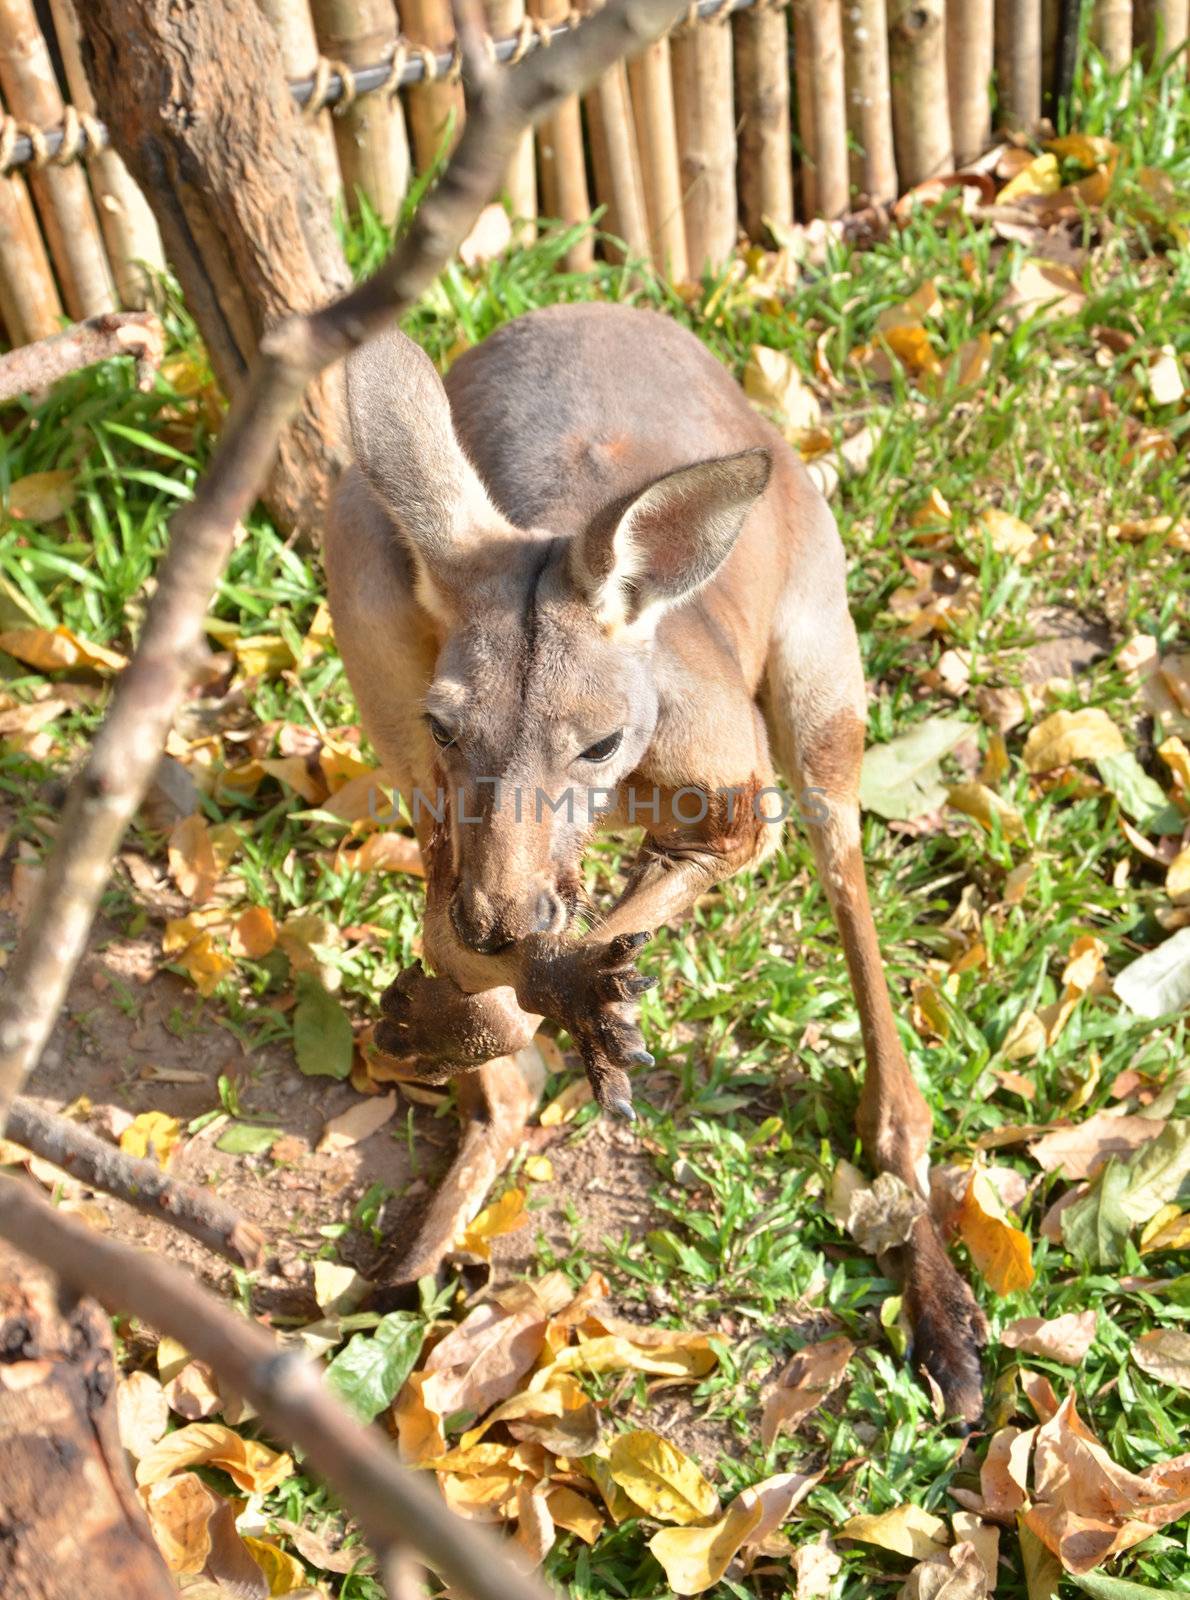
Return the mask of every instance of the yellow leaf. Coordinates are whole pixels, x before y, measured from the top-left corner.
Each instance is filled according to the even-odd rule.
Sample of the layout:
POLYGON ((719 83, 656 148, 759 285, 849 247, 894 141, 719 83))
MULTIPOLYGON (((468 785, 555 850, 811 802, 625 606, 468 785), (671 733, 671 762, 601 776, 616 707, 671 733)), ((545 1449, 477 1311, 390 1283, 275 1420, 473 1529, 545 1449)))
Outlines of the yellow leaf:
POLYGON ((1171 1202, 1161 1207, 1145 1226, 1141 1236, 1139 1248, 1142 1255, 1166 1251, 1190 1249, 1190 1213, 1181 1211, 1176 1203, 1171 1202))
POLYGON ((156 1483, 187 1467, 202 1465, 216 1467, 226 1472, 240 1489, 249 1493, 267 1493, 293 1474, 293 1463, 290 1456, 276 1452, 258 1441, 245 1439, 223 1424, 198 1421, 164 1437, 142 1458, 136 1469, 136 1482, 142 1486, 156 1483))
POLYGON ((916 528, 949 522, 952 514, 950 505, 936 487, 932 487, 926 499, 911 515, 909 519, 911 526, 916 528))
POLYGON ((960 387, 969 387, 978 383, 984 376, 990 364, 993 347, 992 337, 986 332, 981 332, 973 339, 964 342, 949 360, 947 364, 947 376, 960 387))
POLYGON ((41 524, 51 522, 61 517, 76 497, 74 474, 69 471, 53 470, 29 474, 12 482, 8 496, 8 513, 11 519, 41 524))
POLYGON ((1105 164, 1118 154, 1118 146, 1106 138, 1075 132, 1047 141, 1045 145, 1046 150, 1061 158, 1071 160, 1091 170, 1105 164))
POLYGON ((978 1269, 993 1290, 1002 1295, 1029 1287, 1034 1278, 1031 1244, 1028 1237, 1008 1221, 1000 1198, 984 1171, 973 1169, 956 1219, 959 1233, 978 1269))
POLYGON ((188 1350, 178 1341, 163 1335, 157 1344, 156 1359, 159 1376, 163 1384, 171 1382, 193 1358, 188 1350))
POLYGON ((1075 711, 1057 711, 1031 729, 1024 747, 1023 758, 1029 773, 1039 773, 1079 760, 1119 754, 1125 750, 1124 739, 1118 727, 1102 708, 1086 707, 1075 711))
POLYGON ((203 929, 194 915, 186 918, 167 921, 163 937, 163 952, 171 958, 171 963, 182 967, 191 978, 201 995, 209 997, 223 979, 234 970, 234 964, 216 943, 211 933, 203 929))
POLYGON ((904 301, 880 312, 875 323, 877 332, 884 334, 896 328, 921 326, 925 318, 941 310, 942 302, 935 281, 931 279, 926 281, 904 301))
POLYGON ((668 1440, 650 1430, 641 1429, 619 1435, 611 1444, 608 1457, 610 1476, 642 1509, 659 1520, 686 1525, 715 1515, 719 1509, 718 1497, 695 1463, 668 1440))
POLYGON ((425 877, 425 869, 417 839, 411 835, 388 832, 377 832, 368 836, 357 852, 344 858, 346 864, 359 872, 379 871, 404 873, 420 877, 425 877))
POLYGON ((122 1151, 129 1156, 143 1159, 151 1156, 162 1167, 166 1166, 181 1137, 181 1127, 178 1119, 157 1111, 149 1111, 136 1116, 120 1135, 119 1144, 122 1151))
POLYGON ((744 1490, 730 1505, 724 1515, 711 1525, 660 1530, 649 1542, 649 1548, 665 1570, 672 1592, 681 1596, 699 1594, 720 1581, 734 1557, 747 1547, 761 1545, 780 1525, 800 1499, 818 1482, 821 1474, 808 1475, 789 1473, 775 1476, 744 1490))
POLYGON ((1053 194, 1061 187, 1060 165, 1056 154, 1047 153, 1033 159, 1000 190, 997 196, 997 203, 1006 203, 1029 196, 1053 194))
POLYGON ((884 346, 913 374, 938 374, 941 370, 941 363, 931 343, 927 330, 918 323, 908 323, 887 329, 879 335, 879 344, 884 346))
POLYGON ((268 907, 252 906, 243 912, 235 923, 229 942, 231 954, 257 960, 269 954, 276 944, 277 932, 274 918, 268 907))
POLYGON ((116 1397, 117 1424, 121 1443, 134 1459, 140 1459, 162 1436, 168 1427, 169 1407, 161 1382, 147 1371, 135 1371, 118 1379, 116 1397))
POLYGON ((884 1513, 852 1516, 838 1531, 835 1537, 858 1540, 918 1560, 924 1560, 947 1547, 949 1540, 947 1526, 943 1519, 913 1504, 904 1504, 884 1513))
POLYGON ((234 654, 241 673, 246 677, 273 676, 295 664, 291 648, 280 635, 259 635, 248 639, 236 637, 229 640, 230 648, 234 654))
POLYGON ((335 793, 354 780, 369 777, 379 779, 379 769, 372 763, 362 758, 357 747, 348 742, 340 742, 328 739, 321 746, 318 756, 319 765, 331 793, 335 793))
POLYGON ((521 1169, 528 1180, 534 1182, 551 1182, 554 1177, 554 1170, 550 1159, 543 1155, 531 1155, 524 1158, 521 1169))
POLYGON ((303 663, 309 663, 333 644, 333 625, 329 606, 325 600, 321 599, 303 641, 303 663))
POLYGON ((442 1417, 426 1403, 423 1392, 426 1384, 435 1375, 425 1372, 414 1372, 407 1380, 395 1402, 392 1415, 396 1428, 401 1459, 407 1466, 418 1466, 445 1453, 446 1443, 442 1417))
POLYGON ((558 1126, 570 1121, 584 1105, 592 1101, 593 1093, 589 1082, 585 1077, 574 1080, 566 1086, 558 1096, 543 1108, 539 1120, 541 1125, 546 1127, 558 1126))
POLYGON ((1029 1008, 1021 1013, 1010 1027, 1001 1047, 1001 1053, 1006 1061, 1032 1060, 1047 1044, 1046 1026, 1036 1012, 1029 1008))
POLYGON ((201 905, 210 900, 220 875, 220 868, 210 830, 204 817, 197 812, 180 820, 170 833, 168 844, 169 869, 181 893, 194 904, 201 905))
POLYGON ((1171 772, 1175 775, 1186 794, 1190 796, 1190 751, 1182 739, 1176 736, 1169 736, 1157 748, 1157 752, 1171 772))
POLYGON ((604 1519, 590 1501, 575 1491, 563 1485, 555 1485, 550 1488, 547 1497, 547 1505, 554 1524, 574 1534, 588 1544, 594 1544, 605 1526, 604 1519))
POLYGON ((991 832, 996 818, 1004 837, 1010 839, 1020 837, 1024 831, 1024 820, 1014 805, 981 782, 967 782, 947 787, 947 802, 953 808, 975 819, 991 832))
POLYGON ((211 1519, 225 1502, 194 1473, 188 1472, 140 1488, 140 1497, 148 1517, 154 1539, 169 1570, 176 1575, 190 1575, 202 1572, 211 1553, 212 1543, 210 1528, 211 1519))
POLYGON ((526 1226, 530 1220, 525 1210, 525 1192, 521 1189, 510 1189, 497 1201, 481 1210, 464 1231, 461 1242, 462 1248, 484 1259, 490 1259, 490 1240, 507 1234, 526 1226))
POLYGON ((778 412, 785 426, 794 429, 812 429, 821 421, 821 406, 815 394, 806 384, 792 357, 785 352, 757 345, 751 348, 743 379, 743 387, 750 400, 764 409, 778 412))
POLYGON ((301 1562, 291 1554, 266 1541, 245 1535, 242 1541, 254 1561, 261 1569, 268 1583, 270 1596, 282 1596, 307 1586, 307 1574, 301 1562))
POLYGON ((126 664, 126 657, 76 634, 63 625, 53 629, 29 628, 10 630, 0 634, 0 649, 42 672, 81 667, 99 671, 120 671, 126 664))
POLYGON ((1179 853, 1170 864, 1166 876, 1165 885, 1167 893, 1175 905, 1190 901, 1190 845, 1179 853))
POLYGON ((305 757, 300 755, 292 755, 262 760, 259 764, 263 772, 292 789, 310 806, 318 806, 327 796, 327 786, 320 772, 311 772, 305 757))
POLYGON ((1029 562, 1037 553, 1041 545, 1039 537, 1029 525, 1015 516, 995 508, 987 508, 979 514, 976 520, 977 527, 986 535, 993 550, 1023 563, 1029 562))

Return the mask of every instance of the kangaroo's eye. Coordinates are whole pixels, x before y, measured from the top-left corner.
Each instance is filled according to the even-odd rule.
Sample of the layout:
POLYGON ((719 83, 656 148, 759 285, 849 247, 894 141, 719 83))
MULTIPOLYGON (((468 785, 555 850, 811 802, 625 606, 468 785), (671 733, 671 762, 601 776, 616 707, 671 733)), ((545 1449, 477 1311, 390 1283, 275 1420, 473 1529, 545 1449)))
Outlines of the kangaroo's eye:
POLYGON ((441 748, 445 748, 453 742, 454 736, 448 728, 440 721, 432 715, 427 717, 428 726, 435 743, 441 748))
POLYGON ((582 751, 580 759, 590 762, 598 763, 608 760, 618 749, 622 741, 623 731, 619 730, 582 751))

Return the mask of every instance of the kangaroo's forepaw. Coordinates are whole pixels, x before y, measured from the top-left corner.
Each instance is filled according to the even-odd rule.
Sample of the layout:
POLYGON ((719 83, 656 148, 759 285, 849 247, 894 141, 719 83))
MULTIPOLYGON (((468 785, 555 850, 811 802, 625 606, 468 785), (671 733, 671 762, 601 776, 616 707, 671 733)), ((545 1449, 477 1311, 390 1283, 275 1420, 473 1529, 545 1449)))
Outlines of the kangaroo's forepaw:
POLYGON ((524 1006, 559 1022, 570 1034, 581 1055, 596 1101, 604 1112, 630 1121, 635 1119, 628 1068, 652 1066, 654 1059, 645 1046, 635 1011, 635 1000, 657 982, 655 977, 636 972, 635 959, 652 935, 645 933, 622 934, 604 943, 589 939, 577 944, 541 937, 534 939, 520 1000, 524 1006))
POLYGON ((940 1391, 946 1417, 967 1425, 967 1432, 982 1419, 984 1404, 980 1347, 986 1343, 988 1333, 986 1319, 971 1290, 951 1262, 929 1218, 921 1218, 905 1248, 905 1306, 913 1331, 913 1363, 916 1370, 924 1368, 940 1391))

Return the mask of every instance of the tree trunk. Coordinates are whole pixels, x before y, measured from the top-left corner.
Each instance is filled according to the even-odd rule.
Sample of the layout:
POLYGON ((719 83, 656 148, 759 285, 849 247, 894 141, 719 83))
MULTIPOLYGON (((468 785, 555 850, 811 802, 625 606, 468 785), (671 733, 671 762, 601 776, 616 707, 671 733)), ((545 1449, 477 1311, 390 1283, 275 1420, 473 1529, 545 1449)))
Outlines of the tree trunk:
MULTIPOLYGON (((262 334, 294 311, 310 311, 349 279, 319 184, 306 155, 304 128, 289 93, 276 40, 254 0, 220 0, 218 6, 165 0, 90 0, 79 9, 89 74, 114 144, 140 184, 158 220, 167 253, 210 354, 216 377, 231 397, 240 391, 262 334)), ((328 488, 344 454, 341 380, 334 371, 308 389, 298 415, 284 434, 265 502, 279 525, 312 538, 320 526, 328 488)))
MULTIPOLYGON (((320 52, 308 0, 258 0, 260 7, 276 33, 284 71, 288 79, 297 80, 315 76, 320 52)), ((331 112, 325 108, 306 111, 304 136, 307 150, 327 203, 333 207, 339 203, 343 189, 331 112)), ((405 164, 407 171, 408 155, 406 147, 405 164)))
POLYGON ((851 182, 858 193, 877 203, 891 202, 897 198, 897 174, 894 154, 888 50, 887 8, 884 0, 847 0, 843 7, 845 72, 848 128, 851 138, 851 182))
POLYGON ((77 1301, 26 1258, 0 1244, 0 1592, 6 1600, 80 1600, 84 1596, 119 1596, 121 1600, 177 1600, 177 1591, 144 1519, 116 1428, 114 1372, 109 1319, 92 1301, 77 1301))
POLYGON ((793 219, 788 22, 784 10, 761 6, 733 17, 740 204, 743 226, 750 240, 761 241, 768 222, 787 226, 793 219))
POLYGON ((794 0, 793 16, 799 135, 802 148, 802 194, 805 216, 839 217, 848 209, 850 198, 842 18, 842 0, 794 0))
POLYGON ((889 52, 897 165, 903 185, 909 189, 929 178, 952 172, 954 161, 950 126, 943 0, 893 0, 889 10, 889 52))
POLYGON ((994 0, 947 0, 946 16, 947 67, 951 125, 956 165, 961 167, 974 160, 988 148, 991 142, 990 91, 994 60, 994 0))

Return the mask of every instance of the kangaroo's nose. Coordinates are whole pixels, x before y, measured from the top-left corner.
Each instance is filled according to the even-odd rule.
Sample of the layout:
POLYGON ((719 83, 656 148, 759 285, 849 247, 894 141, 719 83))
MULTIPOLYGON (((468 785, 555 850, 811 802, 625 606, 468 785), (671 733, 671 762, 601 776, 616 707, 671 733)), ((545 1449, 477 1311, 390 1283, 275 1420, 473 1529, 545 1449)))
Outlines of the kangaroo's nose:
POLYGON ((477 891, 467 894, 460 887, 452 897, 448 908, 452 925, 461 942, 472 951, 486 955, 495 954, 513 942, 513 937, 497 913, 488 897, 477 891))

